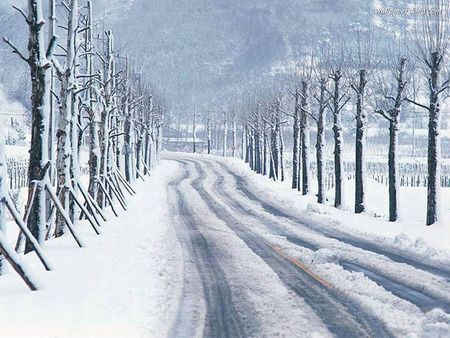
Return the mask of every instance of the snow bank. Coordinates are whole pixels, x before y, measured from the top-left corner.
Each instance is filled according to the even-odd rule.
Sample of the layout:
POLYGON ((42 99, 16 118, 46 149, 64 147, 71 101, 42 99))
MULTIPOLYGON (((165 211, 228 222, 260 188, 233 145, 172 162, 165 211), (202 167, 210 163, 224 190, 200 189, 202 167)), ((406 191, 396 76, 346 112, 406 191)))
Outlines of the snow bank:
POLYGON ((86 222, 81 222, 77 230, 87 246, 79 250, 69 235, 47 242, 45 250, 55 267, 54 271, 45 273, 32 253, 23 258, 33 268, 33 272, 41 281, 41 291, 30 293, 19 277, 12 273, 0 277, 0 325, 2 337, 14 337, 19 335, 26 337, 92 337, 96 336, 111 337, 166 336, 176 312, 180 294, 182 262, 180 249, 168 215, 165 186, 178 169, 174 163, 162 163, 145 182, 136 187, 139 194, 128 199, 128 212, 122 212, 117 219, 108 214, 109 221, 103 225, 102 235, 96 236, 86 222))

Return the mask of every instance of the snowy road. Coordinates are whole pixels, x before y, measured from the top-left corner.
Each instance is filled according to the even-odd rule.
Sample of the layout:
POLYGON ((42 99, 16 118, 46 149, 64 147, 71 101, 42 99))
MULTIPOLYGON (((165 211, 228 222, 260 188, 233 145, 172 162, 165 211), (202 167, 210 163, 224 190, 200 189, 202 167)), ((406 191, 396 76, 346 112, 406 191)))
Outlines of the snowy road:
POLYGON ((389 252, 376 244, 328 229, 324 225, 310 224, 290 213, 275 201, 261 197, 246 179, 234 173, 227 163, 210 157, 166 154, 164 159, 177 162, 180 166, 179 174, 168 186, 167 191, 174 227, 183 252, 184 266, 184 283, 177 316, 170 335, 180 337, 205 336, 235 337, 269 335, 310 336, 317 332, 320 336, 357 337, 366 336, 385 337, 420 331, 425 312, 437 307, 450 312, 449 271, 389 252))

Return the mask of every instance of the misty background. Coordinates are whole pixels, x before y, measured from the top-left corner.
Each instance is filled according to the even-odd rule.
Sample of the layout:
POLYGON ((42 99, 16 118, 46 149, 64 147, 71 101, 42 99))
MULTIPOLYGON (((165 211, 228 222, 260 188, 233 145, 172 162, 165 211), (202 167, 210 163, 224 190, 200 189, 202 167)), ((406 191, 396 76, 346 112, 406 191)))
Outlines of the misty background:
MULTIPOLYGON (((397 16, 375 15, 376 8, 407 8, 406 1, 324 0, 225 0, 94 0, 97 30, 114 29, 118 53, 130 54, 137 68, 141 68, 158 92, 164 95, 173 114, 183 115, 196 109, 204 110, 213 107, 227 107, 254 90, 270 86, 270 80, 284 73, 291 63, 302 58, 308 49, 330 39, 343 38, 349 47, 356 42, 356 31, 364 32, 370 29, 376 38, 382 38, 385 44, 401 31, 407 20, 398 20, 397 16)), ((3 42, 0 46, 0 83, 4 83, 4 90, 10 98, 29 106, 29 83, 27 66, 19 61, 3 42)), ((9 36, 22 50, 26 50, 27 38, 27 28, 20 15, 11 8, 12 3, 23 8, 27 4, 22 0, 2 0, 0 4, 0 36, 9 36)))

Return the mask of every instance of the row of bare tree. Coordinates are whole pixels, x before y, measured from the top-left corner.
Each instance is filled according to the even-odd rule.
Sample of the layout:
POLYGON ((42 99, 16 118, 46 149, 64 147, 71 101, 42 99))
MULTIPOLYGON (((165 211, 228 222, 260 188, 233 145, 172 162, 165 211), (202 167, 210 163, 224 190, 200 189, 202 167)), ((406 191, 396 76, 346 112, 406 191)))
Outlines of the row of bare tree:
POLYGON ((251 95, 235 108, 239 113, 239 119, 243 133, 243 157, 252 169, 275 180, 285 180, 283 131, 287 122, 292 123, 293 149, 292 188, 300 190, 304 196, 311 191, 310 157, 310 124, 314 124, 318 189, 317 198, 318 203, 326 202, 324 152, 326 129, 332 130, 334 146, 334 207, 339 208, 345 206, 343 153, 344 131, 342 120, 343 113, 354 117, 355 143, 354 161, 355 165, 355 213, 366 212, 366 142, 369 119, 378 116, 387 122, 389 133, 388 165, 389 169, 389 221, 399 220, 398 136, 401 111, 409 103, 428 112, 428 154, 427 225, 432 225, 441 219, 439 198, 441 161, 440 136, 440 107, 449 94, 450 77, 447 71, 448 63, 447 57, 449 38, 449 5, 441 0, 429 0, 424 5, 439 11, 430 11, 412 25, 396 47, 375 45, 372 33, 357 31, 357 38, 353 48, 347 48, 342 40, 331 43, 324 43, 308 52, 290 73, 289 79, 276 82, 266 95, 251 95))
POLYGON ((155 98, 153 91, 144 81, 142 74, 132 65, 128 56, 122 57, 116 49, 112 31, 106 31, 95 34, 91 0, 49 0, 49 22, 44 20, 42 0, 28 0, 27 9, 15 8, 23 17, 29 29, 28 53, 24 54, 7 38, 3 39, 21 59, 30 66, 32 91, 31 102, 32 119, 30 156, 28 173, 29 193, 23 221, 33 238, 27 236, 28 231, 23 229, 16 245, 16 251, 20 251, 25 243, 25 254, 36 249, 36 245, 51 237, 59 237, 68 230, 80 246, 82 245, 76 230, 76 222, 85 217, 99 235, 100 217, 106 220, 102 211, 108 205, 116 215, 115 202, 126 208, 124 192, 134 193, 131 183, 147 174, 158 161, 161 149, 164 108, 162 101, 155 98), (81 183, 80 172, 80 151, 85 144, 89 149, 89 184, 86 190, 81 183), (60 18, 55 17, 59 8, 60 18), (65 37, 59 40, 57 33, 65 37))

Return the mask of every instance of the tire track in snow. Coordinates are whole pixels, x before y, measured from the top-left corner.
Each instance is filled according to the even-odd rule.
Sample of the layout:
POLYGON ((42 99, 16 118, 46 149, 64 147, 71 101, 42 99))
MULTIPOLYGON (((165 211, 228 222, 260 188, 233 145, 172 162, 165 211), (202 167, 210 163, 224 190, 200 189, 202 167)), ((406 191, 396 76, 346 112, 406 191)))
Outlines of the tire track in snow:
MULTIPOLYGON (((174 224, 176 232, 183 249, 184 261, 195 265, 198 275, 195 282, 200 284, 206 306, 206 311, 202 336, 207 337, 244 337, 245 333, 233 305, 231 294, 225 275, 208 243, 197 227, 197 222, 186 203, 188 198, 179 187, 182 181, 186 180, 191 174, 183 162, 184 174, 172 181, 168 187, 168 193, 172 201, 177 202, 173 205, 172 215, 178 215, 179 219, 174 224)), ((190 320, 196 312, 200 296, 199 285, 194 285, 189 278, 193 274, 188 272, 185 278, 185 284, 183 288, 183 293, 177 317, 169 336, 176 337, 192 337, 198 335, 198 319, 190 320)))
POLYGON ((340 337, 367 337, 378 336, 389 337, 390 335, 379 321, 364 314, 344 297, 332 291, 286 259, 278 254, 256 235, 239 226, 240 220, 220 206, 222 202, 216 199, 206 191, 203 185, 206 173, 194 159, 173 159, 182 162, 188 161, 193 162, 200 176, 191 183, 212 212, 220 219, 259 256, 275 271, 282 281, 304 300, 317 314, 332 333, 340 337))
MULTIPOLYGON (((391 292, 398 297, 408 301, 418 307, 424 312, 426 312, 437 307, 442 309, 450 314, 450 304, 446 301, 429 294, 422 288, 412 286, 393 279, 389 276, 380 272, 371 271, 370 267, 365 267, 363 263, 358 264, 341 258, 338 263, 345 269, 352 272, 363 272, 367 277, 391 292)), ((263 224, 272 234, 286 237, 286 240, 294 244, 316 251, 321 248, 317 245, 302 239, 291 233, 278 227, 269 220, 263 224)), ((243 208, 241 204, 231 195, 228 193, 229 206, 235 209, 240 209, 241 211, 251 215, 257 219, 263 216, 259 214, 257 215, 254 211, 243 208)), ((225 177, 221 176, 218 185, 222 194, 226 193, 223 187, 225 177)), ((210 169, 218 176, 221 175, 213 168, 210 169)))
POLYGON ((413 266, 417 269, 425 271, 444 278, 448 281, 450 281, 450 271, 438 267, 414 260, 414 259, 402 256, 396 253, 391 252, 379 247, 375 244, 371 243, 355 238, 349 234, 347 235, 335 232, 320 226, 320 233, 317 228, 309 225, 303 220, 283 211, 260 198, 247 187, 247 182, 240 176, 234 173, 226 164, 219 161, 213 161, 216 163, 225 171, 234 178, 237 186, 240 191, 248 197, 248 199, 259 204, 265 211, 275 216, 285 218, 289 220, 297 222, 307 227, 312 231, 316 232, 326 237, 331 238, 358 248, 385 256, 396 262, 403 263, 413 266))
MULTIPOLYGON (((367 262, 361 260, 357 263, 353 261, 349 261, 342 259, 342 263, 350 263, 345 266, 349 271, 352 265, 355 266, 355 271, 358 271, 356 267, 358 265, 363 269, 372 271, 371 277, 374 281, 377 275, 382 278, 377 278, 378 283, 383 281, 387 289, 405 299, 415 304, 425 311, 438 306, 448 312, 449 306, 448 297, 438 287, 430 288, 423 285, 410 278, 407 279, 392 275, 386 274, 383 269, 376 269, 367 262), (404 290, 400 292, 398 285, 403 285, 412 291, 404 290), (425 297, 417 297, 416 292, 422 293, 425 297)), ((387 257, 395 263, 405 264, 426 274, 431 274, 430 279, 435 275, 448 281, 445 277, 446 272, 440 270, 439 275, 432 272, 438 268, 430 267, 424 269, 422 264, 405 258, 405 262, 401 261, 402 257, 394 254, 399 260, 392 259, 388 252, 380 250, 370 251, 372 245, 364 246, 354 245, 340 237, 334 237, 328 233, 321 233, 327 230, 320 226, 320 231, 308 224, 304 221, 284 213, 283 211, 273 211, 278 209, 274 206, 262 200, 245 187, 247 184, 243 178, 231 172, 228 168, 224 168, 224 164, 217 161, 206 160, 205 162, 219 165, 224 172, 231 175, 234 179, 238 188, 250 202, 261 207, 267 214, 277 218, 277 222, 283 223, 283 219, 305 227, 313 233, 328 239, 336 241, 367 252, 371 254, 375 254, 387 257)), ((274 226, 271 222, 263 224, 273 233, 271 234, 286 236, 286 239, 292 243, 308 248, 314 251, 321 248, 315 244, 300 238, 291 232, 281 227, 274 226)), ((236 198, 234 206, 241 207, 236 198)), ((249 214, 253 211, 245 209, 249 214)), ((263 215, 256 215, 260 217, 263 215)))

